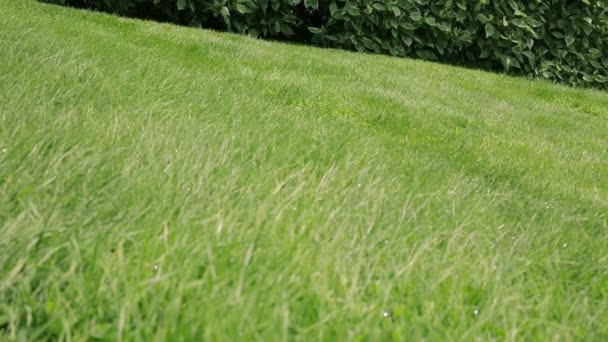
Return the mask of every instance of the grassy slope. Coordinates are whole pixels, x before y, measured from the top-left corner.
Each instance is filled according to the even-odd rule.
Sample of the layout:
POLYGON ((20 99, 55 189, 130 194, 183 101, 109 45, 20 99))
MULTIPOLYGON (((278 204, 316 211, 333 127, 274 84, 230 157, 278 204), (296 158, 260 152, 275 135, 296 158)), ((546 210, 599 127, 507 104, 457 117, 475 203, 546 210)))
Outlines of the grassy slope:
POLYGON ((325 340, 368 338, 451 339, 608 339, 608 95, 428 63, 265 42, 236 36, 136 21, 39 4, 26 0, 11 0, 1 3, 0 44, 0 337, 37 339, 43 337, 82 338, 89 336, 151 340, 163 337, 278 340, 292 337, 325 340))

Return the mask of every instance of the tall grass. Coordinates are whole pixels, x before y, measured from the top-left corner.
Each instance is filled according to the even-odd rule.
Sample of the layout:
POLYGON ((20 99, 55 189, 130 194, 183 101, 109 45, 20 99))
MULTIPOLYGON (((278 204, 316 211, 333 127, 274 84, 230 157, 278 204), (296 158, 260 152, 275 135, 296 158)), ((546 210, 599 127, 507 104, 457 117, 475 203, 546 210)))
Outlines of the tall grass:
POLYGON ((608 96, 602 92, 582 90, 422 62, 287 45, 44 5, 27 0, 8 0, 1 5, 0 48, 0 337, 8 339, 213 340, 602 340, 608 338, 608 223, 608 96))

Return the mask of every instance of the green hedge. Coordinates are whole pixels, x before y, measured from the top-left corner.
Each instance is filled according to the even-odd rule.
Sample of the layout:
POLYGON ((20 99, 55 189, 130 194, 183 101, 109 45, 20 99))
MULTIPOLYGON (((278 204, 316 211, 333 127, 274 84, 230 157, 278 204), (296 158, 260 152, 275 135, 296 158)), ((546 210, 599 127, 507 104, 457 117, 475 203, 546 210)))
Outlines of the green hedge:
POLYGON ((323 46, 381 53, 399 56, 409 56, 493 70, 500 70, 567 83, 608 89, 608 0, 425 0, 404 0, 384 1, 362 0, 46 0, 52 2, 113 12, 123 15, 171 21, 176 23, 227 30, 257 36, 287 39, 312 43, 323 46))

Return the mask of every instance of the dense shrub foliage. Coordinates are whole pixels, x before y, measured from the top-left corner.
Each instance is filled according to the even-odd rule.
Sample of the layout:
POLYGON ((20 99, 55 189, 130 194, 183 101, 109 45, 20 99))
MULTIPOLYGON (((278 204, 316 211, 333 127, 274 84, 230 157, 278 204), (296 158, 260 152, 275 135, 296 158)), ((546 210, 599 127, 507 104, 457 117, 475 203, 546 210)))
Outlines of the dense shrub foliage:
POLYGON ((608 89, 608 0, 402 0, 386 1, 364 0, 46 0, 52 2, 94 8, 130 16, 152 18, 196 26, 219 28, 256 36, 283 38, 309 42, 324 46, 382 53, 398 56, 410 56, 515 73, 559 81, 574 85, 585 85, 608 89))

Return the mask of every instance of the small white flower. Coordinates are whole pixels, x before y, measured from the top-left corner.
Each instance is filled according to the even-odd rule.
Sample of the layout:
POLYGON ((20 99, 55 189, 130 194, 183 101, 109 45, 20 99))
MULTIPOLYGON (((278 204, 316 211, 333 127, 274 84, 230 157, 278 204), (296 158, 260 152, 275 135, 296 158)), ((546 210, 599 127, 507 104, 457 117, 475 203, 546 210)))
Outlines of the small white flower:
POLYGON ((3 154, 7 153, 7 148, 4 148, 1 150, 3 154))
POLYGON ((159 268, 159 266, 155 264, 153 267, 156 272, 159 268))
POLYGON ((386 318, 390 318, 392 315, 393 314, 389 311, 384 311, 383 313, 383 317, 386 318))
POLYGON ((477 316, 478 316, 480 312, 479 311, 478 309, 475 309, 473 312, 474 315, 477 316))

